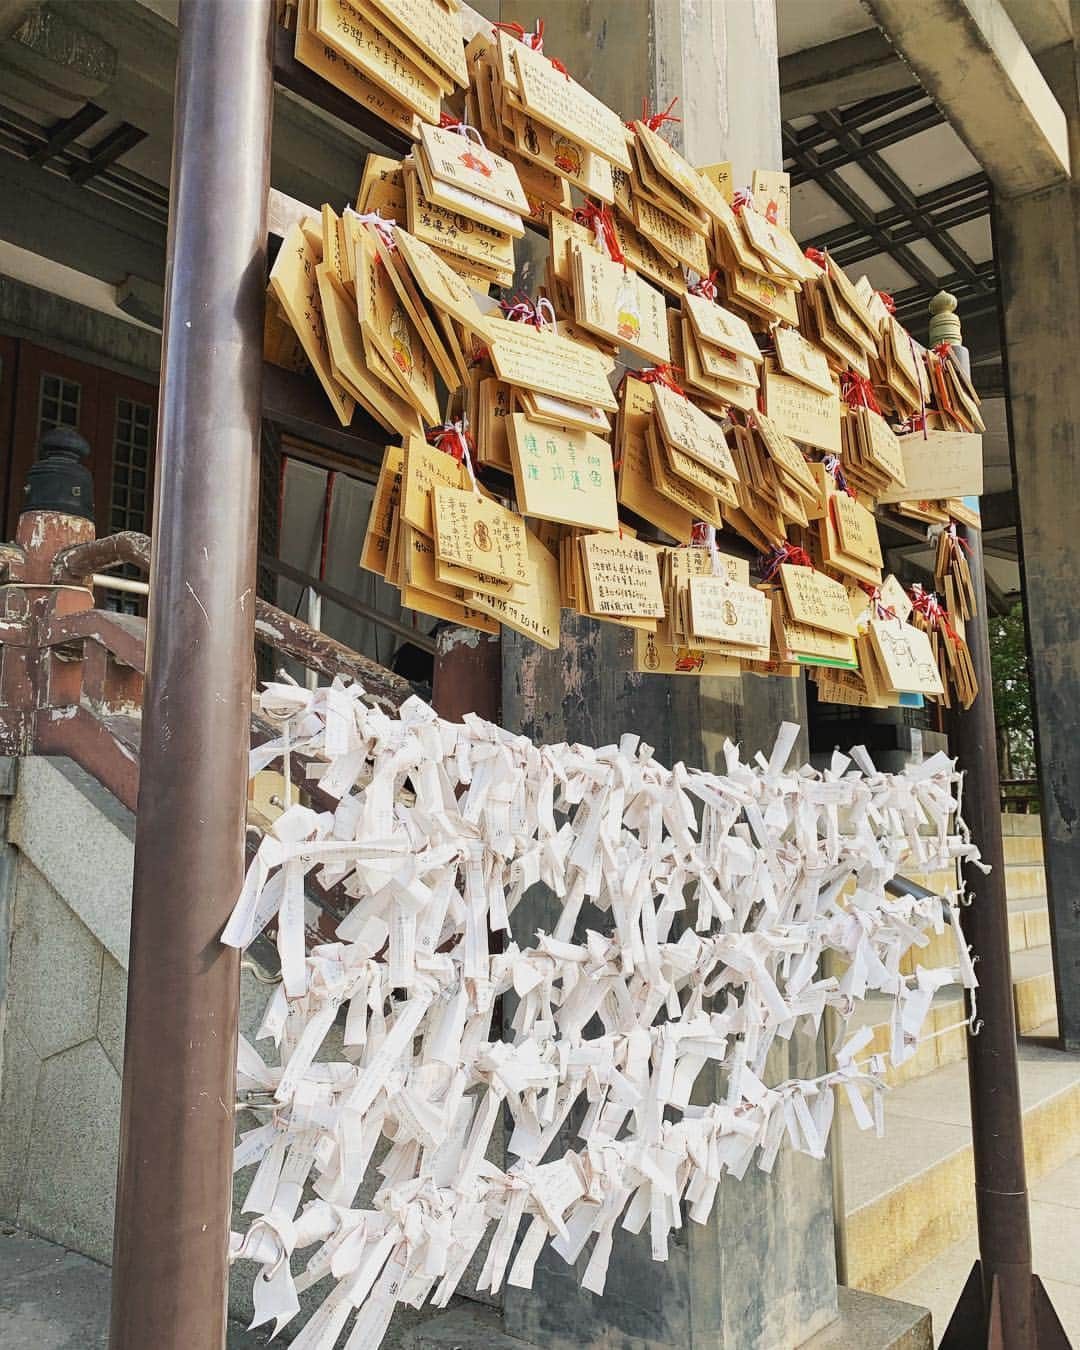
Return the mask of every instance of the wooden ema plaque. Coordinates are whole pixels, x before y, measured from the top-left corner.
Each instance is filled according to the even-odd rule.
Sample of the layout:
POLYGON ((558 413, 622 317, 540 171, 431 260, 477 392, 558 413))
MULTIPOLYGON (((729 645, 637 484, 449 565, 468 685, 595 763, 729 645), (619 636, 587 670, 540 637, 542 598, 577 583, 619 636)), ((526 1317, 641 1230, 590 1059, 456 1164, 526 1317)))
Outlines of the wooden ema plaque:
POLYGON ((857 628, 844 585, 811 568, 784 564, 778 569, 788 612, 795 622, 850 637, 856 636, 857 628))
POLYGON ((890 687, 896 691, 940 695, 945 692, 928 634, 900 620, 875 619, 870 622, 869 632, 874 648, 890 687))
POLYGON ((466 591, 470 604, 507 626, 551 650, 558 649, 560 637, 560 589, 558 560, 532 531, 526 531, 526 543, 531 583, 508 598, 466 591))
POLYGON ((664 608, 656 550, 646 542, 614 534, 589 534, 581 538, 580 545, 589 609, 597 617, 614 616, 664 617, 664 608))
POLYGON ((602 359, 598 353, 548 331, 538 330, 530 325, 492 318, 488 321, 491 361, 499 378, 515 385, 614 411, 618 405, 609 385, 602 359))
POLYGON ((317 273, 320 261, 301 226, 297 224, 292 227, 282 244, 270 275, 270 287, 298 336, 304 351, 327 395, 341 424, 346 427, 351 423, 355 407, 355 400, 334 377, 322 313, 317 273))
POLYGON ((730 645, 749 649, 746 654, 750 657, 762 654, 767 659, 769 653, 770 601, 766 595, 752 586, 730 581, 726 576, 696 576, 689 579, 690 620, 694 636, 719 640, 730 645))
POLYGON ((831 453, 840 454, 842 446, 841 435, 841 408, 839 396, 835 391, 825 394, 798 379, 793 379, 767 367, 764 382, 765 405, 768 416, 779 429, 794 440, 831 453))
POLYGON ((433 489, 433 514, 437 557, 471 571, 499 577, 514 582, 529 583, 529 573, 524 523, 520 517, 493 501, 476 496, 473 492, 436 485, 433 489))
POLYGON ((425 121, 435 123, 440 117, 442 88, 412 61, 404 51, 345 0, 309 0, 315 36, 334 50, 343 58, 425 121))
POLYGON ((612 261, 593 249, 573 246, 571 261, 576 319, 583 327, 656 362, 666 364, 670 359, 665 302, 662 294, 621 264, 612 261))
POLYGON ((529 516, 596 530, 614 531, 619 528, 613 465, 610 449, 606 442, 586 431, 537 423, 522 414, 515 414, 509 420, 509 436, 518 506, 523 513, 529 516))
POLYGON ((730 481, 738 481, 738 472, 721 426, 703 412, 687 398, 659 383, 654 386, 655 408, 664 438, 668 443, 730 481))

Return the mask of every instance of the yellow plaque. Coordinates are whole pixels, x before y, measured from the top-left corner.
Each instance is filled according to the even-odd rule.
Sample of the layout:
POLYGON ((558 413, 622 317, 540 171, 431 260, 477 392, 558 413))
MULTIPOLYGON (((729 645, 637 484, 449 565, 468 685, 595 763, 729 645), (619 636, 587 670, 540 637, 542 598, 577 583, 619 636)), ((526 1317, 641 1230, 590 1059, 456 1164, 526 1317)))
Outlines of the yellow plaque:
POLYGON ((293 225, 280 248, 270 275, 270 287, 302 344, 304 351, 327 395, 341 424, 346 427, 351 423, 355 407, 355 400, 334 377, 322 313, 317 274, 319 260, 300 224, 293 225))
POLYGON ((386 15, 420 50, 424 52, 458 85, 467 86, 469 82, 461 23, 457 14, 435 0, 370 0, 372 6, 386 15))
POLYGON ((876 523, 872 512, 847 494, 839 491, 832 494, 829 499, 840 544, 843 552, 875 568, 882 567, 882 555, 876 523))
POLYGON ((516 213, 528 212, 529 204, 515 168, 510 162, 468 137, 458 132, 424 124, 420 129, 421 145, 433 177, 516 213))
POLYGON ((477 496, 471 491, 436 485, 433 490, 434 521, 437 557, 478 573, 496 576, 514 582, 528 583, 529 574, 525 527, 521 517, 492 500, 477 496))
POLYGON ((608 382, 603 359, 596 351, 546 330, 538 330, 531 325, 492 318, 488 322, 491 361, 499 378, 525 388, 614 411, 618 406, 608 382))
POLYGON ((390 539, 400 494, 404 451, 402 447, 390 445, 386 447, 369 514, 360 561, 361 567, 385 577, 390 539))
POLYGON ((386 364, 404 396, 429 423, 437 423, 441 417, 434 364, 427 348, 408 313, 386 268, 380 258, 372 234, 365 230, 357 239, 354 269, 358 312, 366 351, 373 346, 386 364))
POLYGON ((421 437, 409 437, 403 451, 402 471, 403 477, 400 510, 401 517, 407 523, 428 536, 434 536, 432 489, 437 485, 459 489, 470 488, 466 467, 450 454, 430 445, 421 437))
POLYGON ((596 530, 618 530, 618 517, 613 465, 610 449, 606 442, 586 431, 565 427, 559 428, 532 421, 522 413, 509 418, 509 440, 513 462, 516 495, 519 508, 526 515, 596 530))
POLYGON ((836 392, 827 358, 820 348, 809 342, 795 329, 778 326, 773 332, 778 360, 783 373, 807 384, 824 394, 831 395, 836 392))
POLYGON ((765 405, 768 416, 780 430, 796 441, 836 454, 841 453, 840 402, 838 393, 825 394, 798 380, 767 368, 764 380, 765 405))
POLYGON ((510 628, 532 639, 545 648, 558 649, 560 632, 560 592, 558 560, 532 532, 526 530, 526 542, 531 584, 509 598, 474 592, 466 592, 470 603, 483 612, 497 619, 510 628))
POLYGON ((613 163, 627 170, 631 167, 624 126, 618 115, 571 78, 556 70, 547 57, 533 50, 504 32, 499 32, 500 47, 511 44, 510 49, 517 72, 521 98, 527 109, 539 120, 577 139, 613 163))
POLYGON ((428 122, 437 122, 440 116, 442 91, 437 83, 420 69, 400 47, 344 0, 310 0, 314 34, 374 82, 428 122))
POLYGON ((416 139, 420 123, 413 110, 373 81, 332 47, 315 36, 311 28, 310 11, 311 0, 300 0, 297 16, 294 53, 296 61, 310 69, 392 126, 416 139))
POLYGON ((691 510, 665 496, 654 485, 647 447, 643 436, 628 430, 623 434, 618 475, 618 500, 621 505, 658 527, 674 539, 684 543, 689 543, 695 518, 691 510))
POLYGON ((888 619, 873 619, 869 626, 869 634, 890 686, 898 692, 918 692, 932 694, 943 694, 944 690, 929 638, 925 632, 901 621, 888 619))
POLYGON ((721 426, 696 406, 692 401, 658 382, 654 387, 655 406, 663 436, 668 443, 731 481, 738 481, 738 472, 721 426))
POLYGON ((587 535, 579 539, 590 611, 598 617, 621 616, 664 617, 664 608, 656 549, 644 541, 612 533, 587 535))
POLYGON ((594 249, 575 245, 572 250, 572 266, 576 319, 583 327, 656 362, 666 364, 670 359, 665 300, 661 293, 649 285, 626 267, 607 258, 594 249))
POLYGON ((852 615, 847 592, 843 584, 812 568, 785 564, 778 569, 788 613, 795 622, 851 637, 858 633, 857 625, 852 615))
POLYGON ((745 319, 704 297, 687 293, 683 300, 684 308, 696 333, 703 343, 708 343, 750 359, 756 364, 762 364, 763 358, 753 334, 745 319))
POLYGON ((741 673, 741 659, 689 646, 672 646, 658 640, 656 635, 636 630, 634 637, 634 671, 638 673, 687 676, 738 677, 741 673))
POLYGON ((765 594, 752 586, 730 581, 726 576, 694 576, 689 580, 690 615, 693 634, 705 638, 717 639, 735 646, 749 648, 754 654, 763 653, 767 660, 769 648, 771 602, 765 594))

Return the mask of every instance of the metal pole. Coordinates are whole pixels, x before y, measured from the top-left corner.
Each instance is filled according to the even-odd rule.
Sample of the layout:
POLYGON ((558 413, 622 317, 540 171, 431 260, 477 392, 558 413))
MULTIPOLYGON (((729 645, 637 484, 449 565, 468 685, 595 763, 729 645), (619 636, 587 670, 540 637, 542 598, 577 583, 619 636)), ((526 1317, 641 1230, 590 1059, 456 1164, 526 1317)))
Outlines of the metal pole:
MULTIPOLYGON (((1007 1350, 1033 1350, 1037 1346, 1030 1228, 1009 946, 1009 934, 982 542, 980 530, 963 529, 969 549, 968 561, 979 613, 966 623, 966 635, 980 691, 968 712, 954 706, 948 718, 950 749, 965 772, 963 813, 991 871, 988 876, 968 865, 965 878, 975 898, 961 915, 965 938, 977 955, 979 1034, 969 1037, 967 1045, 980 1263, 969 1284, 973 1296, 978 1293, 989 1345, 994 1317, 1000 1318, 997 1343, 1007 1350)), ((957 1340, 957 1346, 977 1343, 957 1340)))
POLYGON ((225 1337, 238 998, 238 953, 221 947, 218 938, 242 880, 255 597, 256 520, 272 83, 270 0, 182 0, 180 8, 149 626, 136 838, 110 1350, 223 1350, 225 1337))

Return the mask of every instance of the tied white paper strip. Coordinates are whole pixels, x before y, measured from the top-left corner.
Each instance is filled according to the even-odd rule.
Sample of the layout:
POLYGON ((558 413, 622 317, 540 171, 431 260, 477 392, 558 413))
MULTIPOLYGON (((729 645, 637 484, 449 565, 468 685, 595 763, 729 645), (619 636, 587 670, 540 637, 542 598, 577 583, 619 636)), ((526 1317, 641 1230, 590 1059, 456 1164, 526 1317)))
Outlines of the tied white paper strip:
POLYGON ((892 1063, 911 1057, 934 991, 946 982, 977 983, 955 914, 959 895, 893 898, 884 887, 905 865, 925 872, 980 858, 959 815, 960 774, 943 753, 899 774, 878 773, 865 749, 834 755, 826 771, 787 768, 799 728, 784 723, 771 754, 747 762, 726 742, 723 773, 662 766, 635 734, 608 746, 538 745, 473 716, 451 725, 414 697, 394 717, 367 702, 359 685, 323 688, 269 685, 260 702, 283 736, 251 753, 253 773, 290 751, 303 755, 334 812, 291 805, 264 836, 222 940, 243 948, 274 921, 285 977, 270 999, 259 1033, 276 1047, 275 1065, 241 1042, 238 1098, 261 1122, 238 1142, 235 1168, 256 1167, 243 1210, 257 1214, 246 1235, 233 1234, 232 1259, 256 1261, 255 1324, 291 1320, 301 1291, 325 1280, 327 1296, 293 1345, 302 1350, 330 1350, 355 1313, 349 1347, 377 1348, 396 1304, 446 1306, 488 1229, 495 1228, 479 1286, 528 1286, 545 1242, 571 1264, 589 1249, 584 1286, 602 1295, 615 1227, 648 1232, 654 1259, 665 1259, 671 1229, 708 1219, 725 1173, 739 1179, 753 1162, 770 1172, 783 1144, 823 1158, 840 1087, 859 1127, 881 1129, 886 1055, 866 1056, 870 1027, 838 1037, 835 1070, 815 1078, 768 1082, 769 1049, 801 1027, 815 1035, 827 1006, 845 1023, 871 991, 892 999, 892 1063), (304 876, 356 898, 333 941, 304 950, 304 876), (955 966, 902 973, 901 957, 948 927, 957 943, 955 966), (556 900, 553 933, 524 931, 517 908, 537 882, 556 900), (513 1118, 505 1171, 486 1156, 504 1102, 513 1118), (697 1079, 710 1062, 720 1071, 721 1095, 706 1106, 690 1104, 697 1079), (356 1203, 381 1139, 389 1142, 369 1206, 356 1203), (315 1058, 344 1009, 343 1059, 315 1058), (514 1012, 506 1039, 493 1019, 499 995, 514 1012), (840 978, 820 974, 826 950, 847 964, 840 978), (565 1146, 574 1111, 580 1148, 565 1146))

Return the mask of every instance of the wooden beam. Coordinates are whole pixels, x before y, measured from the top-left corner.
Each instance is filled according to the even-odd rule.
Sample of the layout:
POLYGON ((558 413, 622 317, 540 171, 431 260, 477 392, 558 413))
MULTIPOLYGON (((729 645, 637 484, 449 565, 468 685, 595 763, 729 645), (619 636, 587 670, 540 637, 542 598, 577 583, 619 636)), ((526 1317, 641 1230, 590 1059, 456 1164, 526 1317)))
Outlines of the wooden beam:
POLYGON ((908 0, 864 0, 886 36, 946 116, 1003 197, 1020 197, 1066 180, 1071 173, 1066 116, 1000 0, 922 0, 914 5, 908 0))
POLYGON ((296 60, 294 53, 295 36, 279 26, 274 33, 274 79, 276 84, 317 107, 381 145, 402 154, 412 148, 412 141, 348 95, 339 90, 296 60))

